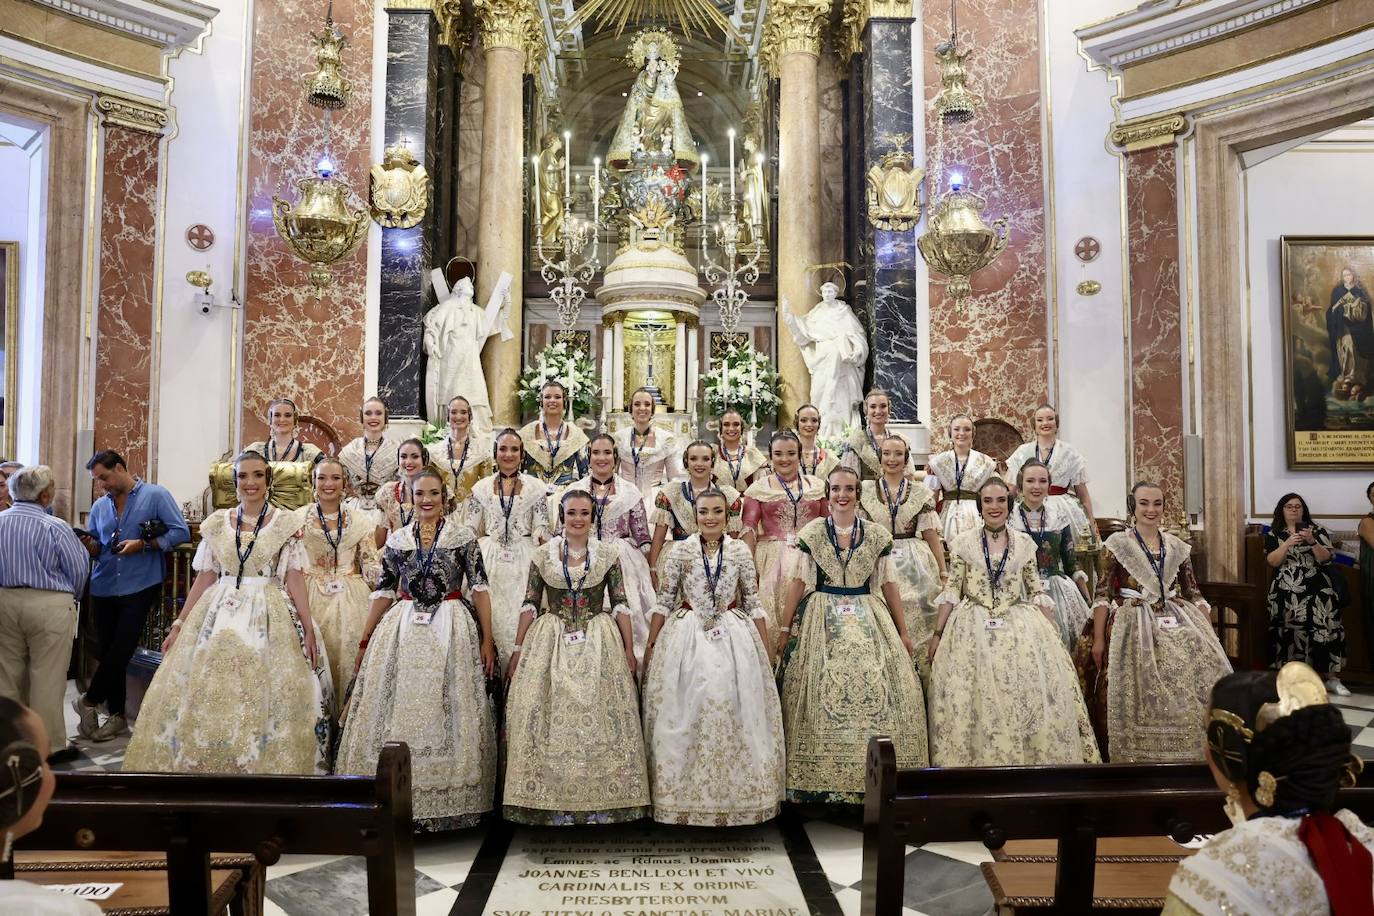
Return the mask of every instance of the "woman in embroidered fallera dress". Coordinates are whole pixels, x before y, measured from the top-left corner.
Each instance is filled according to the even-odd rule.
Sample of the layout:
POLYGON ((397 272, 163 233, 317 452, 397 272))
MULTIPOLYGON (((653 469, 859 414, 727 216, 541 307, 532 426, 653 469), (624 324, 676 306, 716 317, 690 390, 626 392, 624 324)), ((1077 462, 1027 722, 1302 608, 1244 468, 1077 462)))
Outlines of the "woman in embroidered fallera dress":
POLYGON ((679 438, 670 431, 652 424, 656 405, 652 394, 647 388, 638 388, 631 395, 631 425, 615 432, 614 439, 620 458, 619 474, 633 483, 643 495, 646 513, 651 512, 654 492, 659 485, 678 480, 683 476, 679 438))
POLYGON ((587 436, 576 426, 565 421, 569 393, 561 383, 551 380, 544 383, 540 393, 541 415, 539 419, 525 425, 520 431, 525 450, 524 471, 540 480, 545 486, 547 494, 552 495, 557 488, 563 487, 587 473, 587 436))
POLYGON ((813 405, 808 404, 798 408, 794 416, 796 432, 800 441, 800 465, 803 474, 826 480, 830 471, 839 464, 839 456, 835 451, 818 446, 816 441, 822 421, 821 412, 813 405))
POLYGON ((330 663, 332 679, 338 699, 342 700, 353 677, 355 647, 362 635, 368 612, 369 595, 381 569, 370 515, 362 510, 350 509, 342 498, 348 476, 340 460, 326 457, 316 464, 314 470, 315 502, 303 509, 303 541, 309 564, 304 572, 311 616, 323 636, 330 663))
POLYGON ((981 527, 977 493, 984 482, 996 473, 996 463, 991 457, 972 448, 974 429, 973 419, 966 414, 958 414, 950 421, 949 432, 953 448, 930 457, 924 483, 939 496, 939 509, 945 541, 949 543, 965 531, 981 527))
POLYGON ((681 542, 696 531, 696 497, 714 486, 726 497, 729 509, 727 532, 735 536, 739 533, 742 499, 739 492, 727 486, 713 484, 713 473, 716 451, 714 446, 702 440, 694 440, 683 450, 682 461, 687 474, 687 479, 663 484, 655 492, 653 512, 649 520, 655 530, 648 557, 656 591, 662 577, 667 555, 665 544, 671 536, 671 543, 681 542))
POLYGON ((493 807, 497 752, 494 718, 484 681, 496 671, 497 657, 492 635, 491 608, 483 560, 471 529, 444 514, 449 500, 443 475, 436 467, 423 470, 413 483, 416 514, 411 524, 390 534, 382 558, 382 573, 356 653, 357 678, 349 704, 339 751, 339 773, 372 775, 385 742, 405 742, 411 749, 413 818, 420 831, 448 830, 470 826, 493 807))
POLYGON ((884 476, 876 481, 864 481, 861 488, 860 511, 864 519, 883 525, 893 536, 892 570, 901 595, 908 628, 916 648, 915 657, 924 684, 928 684, 929 664, 927 654, 919 650, 927 644, 934 628, 936 609, 934 600, 947 576, 944 546, 941 540, 940 521, 934 510, 932 493, 906 474, 910 461, 909 446, 904 438, 889 435, 880 445, 884 476))
POLYGON ((1205 754, 1217 785, 1227 794, 1226 812, 1234 827, 1213 836, 1196 854, 1180 861, 1162 911, 1165 916, 1292 916, 1317 916, 1374 913, 1374 880, 1370 880, 1374 832, 1349 810, 1337 810, 1337 789, 1354 785, 1364 763, 1352 752, 1350 731, 1339 709, 1331 705, 1318 675, 1300 662, 1290 662, 1278 671, 1245 671, 1223 677, 1212 689, 1206 727, 1205 754))
POLYGON ((1327 675, 1326 689, 1339 696, 1348 696, 1351 692, 1340 682, 1339 675, 1345 664, 1345 630, 1342 620, 1342 602, 1334 577, 1342 574, 1330 566, 1335 551, 1326 529, 1315 524, 1301 494, 1287 493, 1278 501, 1264 543, 1267 563, 1275 570, 1267 593, 1270 636, 1277 666, 1289 661, 1302 661, 1327 675))
POLYGON ((562 534, 534 552, 512 661, 506 711, 507 757, 503 797, 503 817, 513 822, 542 825, 603 824, 636 820, 650 813, 650 793, 635 677, 636 665, 630 619, 616 548, 592 538, 594 501, 586 491, 570 490, 561 498, 562 534))
POLYGON ((643 550, 651 542, 643 496, 631 481, 614 473, 619 461, 615 439, 604 433, 591 438, 589 445, 589 474, 568 488, 590 492, 594 501, 592 537, 615 546, 617 551, 630 610, 636 657, 642 658, 648 635, 650 618, 656 599, 650 568, 643 550))
POLYGON ((466 396, 459 395, 450 399, 447 405, 448 429, 443 440, 435 446, 434 455, 437 464, 446 475, 454 511, 462 513, 476 483, 493 472, 492 440, 481 436, 472 429, 473 410, 466 396))
POLYGON ((514 647, 520 609, 524 597, 531 556, 537 546, 547 540, 549 515, 545 485, 538 479, 520 471, 525 457, 521 435, 507 427, 496 435, 495 446, 496 473, 478 482, 466 506, 466 522, 477 535, 489 581, 493 633, 503 669, 508 665, 514 647))
POLYGON ((403 441, 397 448, 398 467, 396 479, 383 486, 376 496, 376 512, 380 517, 375 532, 375 543, 380 550, 390 532, 409 526, 413 518, 414 508, 412 497, 413 482, 421 471, 429 465, 430 457, 429 450, 417 439, 411 438, 403 441))
POLYGON ((857 472, 843 466, 832 471, 828 480, 829 518, 808 522, 797 538, 802 557, 785 594, 779 626, 780 681, 787 751, 786 797, 788 801, 859 804, 863 800, 868 739, 875 734, 891 736, 900 768, 925 767, 929 761, 924 697, 911 655, 913 647, 906 627, 901 596, 890 567, 892 539, 884 526, 861 520, 857 514, 860 483, 857 472))
POLYGON ((1020 500, 1010 519, 1010 526, 1030 536, 1036 545, 1036 563, 1040 577, 1054 603, 1054 621, 1067 649, 1072 651, 1091 613, 1088 604, 1090 597, 1087 573, 1076 567, 1075 544, 1072 527, 1068 519, 1057 514, 1045 501, 1049 488, 1049 471, 1043 463, 1031 458, 1021 466, 1017 481, 1020 500))
POLYGON ((793 578, 800 555, 797 543, 799 531, 812 520, 828 515, 825 483, 821 479, 802 475, 798 460, 800 445, 797 436, 788 429, 774 434, 770 442, 771 469, 754 482, 744 494, 740 536, 752 551, 760 579, 759 592, 771 637, 776 638, 783 597, 788 582, 793 578))
POLYGON ((873 389, 865 396, 864 407, 865 423, 850 434, 839 460, 841 466, 848 467, 860 474, 862 480, 875 480, 882 476, 880 453, 880 443, 889 436, 888 427, 891 410, 891 402, 888 393, 880 389, 873 389))
POLYGON ((1008 528, 1009 488, 996 476, 985 482, 978 493, 983 525, 960 536, 951 545, 951 572, 946 590, 938 596, 939 614, 928 651, 932 663, 929 712, 932 762, 937 766, 997 766, 1099 762, 1100 756, 1072 662, 1051 619, 1054 609, 1037 572, 1034 542, 1025 534, 1008 528))
POLYGON ((1077 647, 1076 660, 1103 754, 1113 762, 1163 762, 1195 760, 1203 739, 1203 714, 1207 706, 1208 686, 1233 670, 1212 628, 1210 605, 1202 598, 1189 560, 1190 546, 1160 528, 1165 506, 1162 488, 1144 480, 1133 485, 1127 503, 1133 526, 1107 538, 1091 616, 1077 647))
POLYGON ((308 561, 299 534, 302 522, 296 513, 269 506, 269 464, 260 454, 244 451, 234 463, 239 505, 210 514, 200 526, 202 540, 192 564, 198 574, 162 648, 164 657, 146 693, 124 763, 125 771, 323 775, 328 772, 332 695, 327 655, 322 638, 311 620, 303 573, 308 561))
POLYGON ((398 468, 397 450, 400 444, 386 434, 389 416, 386 406, 381 399, 374 397, 364 402, 359 414, 364 433, 343 446, 338 456, 346 471, 353 495, 344 500, 348 508, 364 512, 370 520, 372 529, 385 523, 384 514, 376 509, 376 495, 386 483, 394 481, 398 468))
POLYGON ((728 410, 718 417, 718 441, 714 466, 714 478, 718 487, 728 487, 742 493, 767 466, 768 460, 760 450, 752 444, 747 444, 745 440, 745 426, 742 414, 734 410, 728 410))
POLYGON ((323 454, 319 448, 302 440, 299 435, 298 420, 299 411, 294 401, 283 396, 270 401, 266 413, 269 432, 267 439, 250 443, 245 452, 255 452, 265 457, 269 463, 290 462, 303 462, 313 464, 323 454))
POLYGON ((781 710, 767 645, 768 637, 756 585, 756 574, 747 545, 725 535, 729 514, 727 498, 714 488, 696 497, 697 533, 671 546, 645 655, 644 722, 655 821, 705 826, 729 826, 758 823, 775 817, 779 810, 786 770, 781 710))
POLYGON ((1086 547, 1097 546, 1098 538, 1095 517, 1088 488, 1087 464, 1082 455, 1073 445, 1058 438, 1059 421, 1056 409, 1046 404, 1037 408, 1033 415, 1034 439, 1016 448, 1007 460, 1007 477, 1014 479, 1025 461, 1034 458, 1045 464, 1050 471, 1051 481, 1050 491, 1046 501, 1055 512, 1070 519, 1077 544, 1086 547))

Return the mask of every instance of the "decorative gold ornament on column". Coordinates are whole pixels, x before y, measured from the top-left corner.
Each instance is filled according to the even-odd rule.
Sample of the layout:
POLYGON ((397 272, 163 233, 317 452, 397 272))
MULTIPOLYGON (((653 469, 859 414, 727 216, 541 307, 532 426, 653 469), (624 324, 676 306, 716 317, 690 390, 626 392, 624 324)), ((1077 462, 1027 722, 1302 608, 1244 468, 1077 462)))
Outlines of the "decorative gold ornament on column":
POLYGON ((760 49, 760 56, 766 68, 775 75, 780 75, 779 66, 783 57, 789 53, 800 52, 819 57, 822 40, 822 29, 829 17, 830 7, 829 0, 780 0, 769 4, 760 49))
POLYGON ((913 166, 913 156, 905 151, 892 151, 883 156, 879 163, 872 166, 867 173, 867 209, 869 222, 878 230, 904 232, 912 230, 921 218, 921 205, 920 192, 925 176, 924 169, 913 166))
POLYGON ((337 110, 343 108, 351 92, 351 84, 341 73, 343 49, 348 45, 348 41, 332 20, 332 1, 328 7, 323 34, 310 33, 315 46, 316 70, 304 79, 308 101, 313 105, 328 110, 337 110))
POLYGON ((314 265, 308 276, 318 298, 322 298, 324 289, 331 283, 329 266, 352 254, 367 233, 368 213, 364 210, 349 210, 346 199, 348 187, 332 180, 333 165, 326 159, 320 163, 315 177, 303 179, 296 184, 301 196, 294 206, 274 194, 273 220, 278 233, 296 256, 314 265))
POLYGON ((839 28, 840 37, 836 40, 836 47, 843 62, 847 65, 852 56, 862 50, 862 34, 869 20, 875 18, 909 19, 914 17, 913 0, 844 0, 839 28))
POLYGON ((370 173, 370 205, 372 217, 382 226, 388 228, 409 228, 418 224, 423 218, 427 209, 429 185, 429 175, 406 145, 398 144, 386 148, 382 164, 372 166, 370 173))
POLYGON ((539 23, 537 11, 529 0, 473 0, 473 9, 479 21, 483 48, 489 50, 496 48, 507 48, 524 52, 539 23))

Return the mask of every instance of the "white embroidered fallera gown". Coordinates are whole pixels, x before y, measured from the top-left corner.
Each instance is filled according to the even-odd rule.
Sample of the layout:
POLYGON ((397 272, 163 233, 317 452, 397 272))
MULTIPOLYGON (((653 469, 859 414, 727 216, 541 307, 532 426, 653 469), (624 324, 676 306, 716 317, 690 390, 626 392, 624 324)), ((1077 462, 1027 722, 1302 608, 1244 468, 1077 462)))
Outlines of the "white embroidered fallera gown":
POLYGON ((531 556, 541 538, 548 536, 548 505, 545 485, 536 478, 523 473, 519 475, 521 490, 513 499, 506 497, 504 503, 495 487, 500 475, 487 477, 477 483, 465 508, 465 522, 477 534, 490 588, 494 637, 503 671, 508 665, 518 628, 519 610, 524 597, 531 556))
POLYGON ((374 540, 375 528, 370 513, 343 507, 343 530, 341 538, 336 534, 338 519, 325 518, 331 532, 328 538, 320 528, 314 503, 301 509, 303 542, 309 562, 305 575, 311 618, 322 634, 327 648, 335 691, 341 700, 353 678, 356 655, 369 610, 371 590, 380 572, 380 557, 374 540), (338 551, 328 541, 334 539, 338 551))
POLYGON ((884 491, 883 481, 862 481, 859 508, 864 518, 881 525, 893 535, 893 548, 889 563, 901 595, 905 621, 915 649, 914 657, 924 685, 928 684, 929 672, 928 654, 924 650, 933 632, 937 616, 934 599, 940 588, 939 568, 933 553, 922 534, 928 530, 940 531, 940 521, 933 508, 933 499, 929 490, 915 481, 907 480, 905 487, 884 491), (896 513, 891 510, 892 503, 897 505, 896 513))
POLYGON ((712 558, 712 574, 720 572, 713 592, 704 567, 699 533, 670 545, 655 613, 667 618, 657 637, 643 692, 644 721, 655 821, 716 827, 758 823, 776 816, 782 798, 786 769, 781 707, 768 656, 754 621, 763 617, 752 559, 746 543, 725 537, 722 557, 712 558))
POLYGON ((972 449, 966 459, 959 460, 952 449, 930 456, 926 471, 925 484, 942 499, 940 514, 945 542, 950 545, 961 533, 980 527, 981 522, 976 495, 979 487, 996 472, 996 463, 990 456, 972 449))
MULTIPOLYGON (((1099 536, 1089 523, 1087 515, 1075 489, 1079 485, 1088 483, 1087 464, 1081 453, 1072 445, 1059 439, 1048 454, 1041 451, 1038 457, 1049 465, 1051 492, 1045 503, 1071 521, 1076 541, 1081 545, 1095 545, 1099 536)), ((1029 459, 1037 457, 1038 442, 1033 439, 1014 450, 1007 460, 1007 480, 1014 482, 1022 465, 1029 459)))
POLYGON ((348 496, 344 502, 347 507, 367 513, 374 528, 386 524, 384 514, 377 510, 377 496, 386 485, 395 481, 398 470, 398 452, 400 440, 384 432, 380 444, 368 445, 363 437, 355 438, 341 448, 338 457, 347 473, 353 495, 348 496))
POLYGON ((682 450, 688 443, 663 427, 652 426, 654 442, 647 446, 632 426, 617 431, 614 435, 620 460, 617 474, 631 481, 644 496, 646 513, 652 513, 654 493, 659 485, 685 478, 686 474, 682 460, 682 450))
POLYGON ((186 616, 180 635, 163 659, 146 693, 122 769, 128 772, 168 772, 326 775, 333 697, 326 643, 316 624, 317 667, 313 669, 305 654, 303 629, 281 581, 288 570, 305 570, 309 562, 299 537, 300 516, 277 508, 258 533, 241 578, 234 533, 234 508, 214 512, 200 525, 202 540, 193 560, 193 569, 220 575, 186 616))

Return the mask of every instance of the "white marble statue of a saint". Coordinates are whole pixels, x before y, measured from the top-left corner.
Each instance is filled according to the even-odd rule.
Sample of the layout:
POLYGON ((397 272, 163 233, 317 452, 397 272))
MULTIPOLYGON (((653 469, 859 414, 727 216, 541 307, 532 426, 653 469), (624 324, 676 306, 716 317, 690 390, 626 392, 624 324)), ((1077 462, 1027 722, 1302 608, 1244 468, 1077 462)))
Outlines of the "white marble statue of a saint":
POLYGON ((810 401, 820 411, 822 420, 819 435, 826 438, 843 438, 846 427, 860 423, 858 406, 863 400, 863 375, 869 348, 864 329, 848 305, 838 298, 838 286, 828 281, 821 286, 822 300, 803 316, 793 315, 784 298, 783 306, 784 319, 795 343, 800 348, 811 378, 810 401))
POLYGON ((472 432, 485 436, 492 433, 492 413, 481 360, 483 346, 489 337, 499 333, 503 341, 514 337, 507 324, 506 309, 512 277, 503 271, 485 308, 479 308, 474 304, 472 280, 462 277, 450 292, 443 270, 435 269, 430 272, 438 303, 425 314, 422 346, 428 358, 425 383, 425 405, 428 421, 442 424, 447 423, 447 404, 451 398, 460 395, 468 399, 472 409, 472 432))

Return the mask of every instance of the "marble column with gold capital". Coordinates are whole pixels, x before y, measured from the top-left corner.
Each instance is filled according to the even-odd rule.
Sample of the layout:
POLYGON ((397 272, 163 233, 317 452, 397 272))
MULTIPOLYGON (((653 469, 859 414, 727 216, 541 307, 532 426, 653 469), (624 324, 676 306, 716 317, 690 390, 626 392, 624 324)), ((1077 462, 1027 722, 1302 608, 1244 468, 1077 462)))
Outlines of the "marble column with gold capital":
POLYGON ((808 288, 808 268, 820 262, 820 190, 821 180, 818 69, 822 30, 831 10, 829 0, 776 0, 768 6, 763 45, 765 63, 779 82, 778 254, 778 370, 786 383, 779 423, 789 424, 796 409, 809 399, 810 379, 800 351, 785 328, 781 312, 784 301, 798 315, 809 310, 817 294, 808 288))
POLYGON ((515 336, 507 342, 496 336, 489 339, 481 355, 496 426, 519 425, 517 390, 521 368, 523 335, 522 234, 523 115, 522 110, 523 80, 531 44, 539 41, 537 10, 532 0, 474 0, 485 56, 484 104, 477 240, 477 302, 486 302, 503 270, 511 275, 509 325, 515 336))

